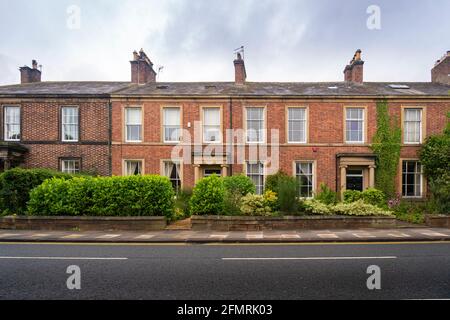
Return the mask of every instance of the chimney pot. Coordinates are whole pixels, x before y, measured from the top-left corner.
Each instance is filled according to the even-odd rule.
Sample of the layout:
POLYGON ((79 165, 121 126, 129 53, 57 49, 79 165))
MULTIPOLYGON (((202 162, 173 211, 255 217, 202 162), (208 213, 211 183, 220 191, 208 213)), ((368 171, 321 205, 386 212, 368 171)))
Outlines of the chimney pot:
POLYGON ((344 81, 358 84, 362 84, 363 82, 364 60, 363 62, 361 56, 362 52, 359 48, 355 53, 352 60, 351 59, 350 64, 345 67, 344 74, 344 81))
POLYGON ((29 67, 25 65, 24 67, 19 68, 21 75, 21 84, 42 82, 41 81, 41 72, 38 68, 38 64, 36 60, 32 60, 32 68, 29 67))
POLYGON ((133 61, 130 61, 131 65, 131 82, 135 84, 143 84, 156 82, 156 77, 157 73, 153 70, 153 64, 149 58, 148 58, 143 49, 141 49, 138 54, 135 50, 133 53, 133 61))
POLYGON ((241 53, 237 53, 237 57, 235 61, 234 59, 235 73, 235 84, 238 85, 244 85, 246 81, 247 74, 246 73, 245 63, 242 57, 241 53))

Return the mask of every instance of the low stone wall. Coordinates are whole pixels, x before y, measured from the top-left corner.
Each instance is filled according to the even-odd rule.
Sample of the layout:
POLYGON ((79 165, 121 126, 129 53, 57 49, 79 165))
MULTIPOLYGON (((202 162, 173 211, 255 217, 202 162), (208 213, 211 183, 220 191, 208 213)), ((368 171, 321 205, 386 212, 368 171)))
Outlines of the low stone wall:
POLYGON ((425 217, 426 225, 431 227, 435 227, 450 228, 450 215, 426 215, 425 217))
POLYGON ((378 228, 391 228, 396 227, 396 217, 371 217, 337 216, 296 216, 274 217, 252 217, 230 216, 193 216, 191 220, 192 222, 192 230, 202 231, 202 230, 225 231, 251 231, 274 230, 297 230, 301 229, 310 230, 339 229, 378 228))
POLYGON ((39 217, 17 216, 7 216, 0 219, 0 229, 19 230, 37 230, 60 231, 76 230, 77 231, 152 231, 163 230, 167 227, 166 217, 66 217, 62 216, 56 217, 39 217))

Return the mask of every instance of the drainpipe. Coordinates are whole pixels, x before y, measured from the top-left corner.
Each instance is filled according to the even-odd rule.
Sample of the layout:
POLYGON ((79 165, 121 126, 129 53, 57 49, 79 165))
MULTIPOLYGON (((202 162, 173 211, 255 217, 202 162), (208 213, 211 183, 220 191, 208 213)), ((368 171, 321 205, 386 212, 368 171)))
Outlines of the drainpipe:
POLYGON ((108 104, 108 109, 109 117, 108 122, 109 120, 109 142, 108 140, 109 148, 109 156, 108 154, 109 160, 109 176, 112 176, 112 104, 111 99, 108 104))
MULTIPOLYGON (((231 96, 229 99, 229 129, 231 129, 233 128, 232 109, 232 105, 233 101, 231 96)), ((230 145, 226 148, 228 149, 228 153, 227 157, 233 155, 233 141, 229 141, 229 138, 231 137, 227 137, 227 142, 230 145)), ((233 157, 230 162, 229 167, 229 175, 232 176, 233 174, 233 165, 234 157, 233 157)))

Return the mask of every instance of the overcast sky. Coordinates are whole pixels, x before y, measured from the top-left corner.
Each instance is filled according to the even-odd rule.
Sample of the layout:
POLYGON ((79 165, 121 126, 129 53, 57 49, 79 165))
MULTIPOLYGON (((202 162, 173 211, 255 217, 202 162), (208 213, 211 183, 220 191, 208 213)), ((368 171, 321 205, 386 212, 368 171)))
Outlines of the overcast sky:
POLYGON ((130 81, 130 61, 133 50, 143 48, 155 64, 165 66, 158 81, 230 81, 234 79, 233 50, 244 44, 248 81, 343 81, 342 71, 357 49, 363 49, 366 81, 429 81, 432 66, 450 47, 450 0, 252 0, 75 0, 0 0, 0 84, 19 83, 19 66, 30 65, 33 58, 43 65, 43 81, 81 80, 86 81, 130 81), (369 15, 366 8, 376 4, 381 10, 381 29, 370 30, 367 26, 369 15), (72 11, 67 9, 75 5, 81 10, 79 29, 72 11))

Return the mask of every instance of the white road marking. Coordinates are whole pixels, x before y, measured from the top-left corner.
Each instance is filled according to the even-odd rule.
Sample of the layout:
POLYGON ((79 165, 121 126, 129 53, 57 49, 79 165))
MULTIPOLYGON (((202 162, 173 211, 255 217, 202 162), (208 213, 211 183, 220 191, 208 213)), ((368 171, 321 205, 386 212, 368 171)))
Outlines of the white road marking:
POLYGON ((352 235, 358 238, 376 238, 376 236, 374 235, 369 234, 353 233, 352 235))
POLYGON ((228 237, 228 235, 226 234, 213 234, 208 237, 210 238, 218 238, 222 239, 228 237))
POLYGON ((428 236, 434 237, 434 236, 438 237, 436 236, 443 237, 449 237, 449 235, 444 234, 436 232, 422 232, 421 234, 428 236))
POLYGON ((412 236, 409 235, 404 233, 400 233, 394 234, 396 233, 391 233, 389 234, 388 235, 388 236, 398 238, 407 238, 412 236))
POLYGON ((68 235, 61 238, 64 239, 77 239, 83 237, 84 237, 84 235, 76 234, 71 234, 73 235, 68 235))
POLYGON ((263 239, 264 235, 262 233, 260 234, 247 234, 246 237, 248 239, 263 239))
POLYGON ((317 234, 318 237, 322 238, 335 239, 339 238, 336 234, 332 233, 328 233, 330 234, 317 234))
POLYGON ((51 235, 49 234, 35 234, 31 235, 31 237, 46 237, 51 235))
POLYGON ((300 235, 292 234, 285 234, 281 235, 281 238, 286 239, 294 238, 296 239, 300 239, 301 237, 300 235))
POLYGON ((1 259, 6 260, 56 260, 128 260, 128 258, 121 258, 123 257, 117 258, 110 258, 90 257, 11 257, 3 256, 5 257, 0 256, 0 261, 1 259))
POLYGON ((397 259, 397 257, 395 256, 380 256, 378 257, 316 257, 294 258, 222 258, 222 260, 227 261, 266 261, 287 260, 285 261, 294 260, 362 260, 383 259, 397 259))
POLYGON ((148 239, 150 239, 156 236, 154 235, 141 235, 135 238, 136 239, 144 239, 142 240, 148 239))
POLYGON ((96 239, 111 239, 116 238, 122 236, 119 234, 107 234, 105 235, 101 235, 103 236, 96 237, 96 239))

